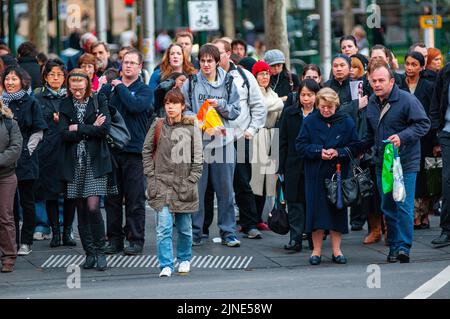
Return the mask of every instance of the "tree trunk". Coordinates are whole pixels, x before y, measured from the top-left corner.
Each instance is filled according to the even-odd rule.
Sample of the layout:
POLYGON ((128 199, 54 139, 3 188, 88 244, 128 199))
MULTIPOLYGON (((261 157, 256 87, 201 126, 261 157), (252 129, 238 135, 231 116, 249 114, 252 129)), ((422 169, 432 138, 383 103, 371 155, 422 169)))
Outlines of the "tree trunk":
POLYGON ((38 52, 48 53, 48 15, 47 17, 48 9, 48 0, 28 0, 29 24, 29 37, 30 41, 34 43, 37 47, 38 52))
POLYGON ((345 35, 351 35, 355 22, 354 16, 352 11, 353 7, 353 1, 351 0, 344 0, 343 3, 343 10, 344 14, 343 18, 344 24, 344 30, 343 30, 345 35))
POLYGON ((290 69, 289 54, 289 45, 287 33, 286 3, 286 0, 264 0, 265 16, 265 30, 266 46, 267 50, 274 49, 278 49, 282 51, 285 55, 286 59, 286 65, 288 69, 290 69))
POLYGON ((234 15, 234 7, 233 0, 224 0, 223 3, 223 15, 224 31, 224 35, 233 39, 235 38, 235 34, 234 15))

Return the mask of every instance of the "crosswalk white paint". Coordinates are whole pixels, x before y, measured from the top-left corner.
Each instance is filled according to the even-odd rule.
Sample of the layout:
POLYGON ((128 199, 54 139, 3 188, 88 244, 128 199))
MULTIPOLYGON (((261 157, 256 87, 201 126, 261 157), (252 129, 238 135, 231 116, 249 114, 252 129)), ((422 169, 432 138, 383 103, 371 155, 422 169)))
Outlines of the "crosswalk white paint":
POLYGON ((425 283, 413 292, 403 299, 426 299, 433 295, 434 293, 438 291, 448 283, 450 282, 450 265, 434 277, 425 283))
MULTIPOLYGON (((214 269, 246 269, 254 258, 251 256, 216 256, 210 255, 200 256, 196 255, 191 258, 191 268, 214 269)), ((123 255, 115 255, 106 257, 109 268, 149 268, 159 267, 159 263, 156 255, 125 256, 123 255)), ((85 260, 85 255, 68 255, 52 255, 42 263, 41 268, 66 268, 71 265, 80 266, 85 260)), ((174 263, 176 268, 179 261, 175 260, 174 263)))

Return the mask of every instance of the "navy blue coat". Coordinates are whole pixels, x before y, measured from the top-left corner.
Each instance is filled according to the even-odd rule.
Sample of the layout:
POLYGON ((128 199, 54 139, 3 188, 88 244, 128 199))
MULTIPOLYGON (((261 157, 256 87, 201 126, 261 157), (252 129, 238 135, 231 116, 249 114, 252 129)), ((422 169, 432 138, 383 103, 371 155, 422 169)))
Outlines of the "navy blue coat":
POLYGON ((301 131, 296 141, 296 149, 304 161, 306 200, 306 232, 311 232, 317 230, 330 230, 342 233, 348 233, 348 218, 346 209, 338 210, 333 206, 328 203, 326 196, 325 179, 327 178, 331 179, 336 170, 336 165, 339 161, 342 171, 342 178, 346 178, 349 164, 349 157, 343 147, 348 147, 355 156, 360 150, 360 141, 358 138, 354 121, 348 116, 329 127, 325 121, 321 119, 319 111, 305 118, 301 131), (333 148, 338 151, 339 157, 329 161, 322 160, 321 155, 323 149, 329 149, 333 148))
POLYGON ((38 178, 39 174, 39 164, 37 148, 30 157, 28 146, 29 139, 31 135, 40 131, 48 129, 43 117, 41 107, 38 101, 33 97, 27 94, 26 94, 20 99, 11 101, 9 107, 14 112, 14 118, 18 123, 23 138, 22 151, 21 156, 17 164, 16 174, 19 181, 26 180, 34 180, 38 178))
POLYGON ((364 146, 366 149, 375 144, 375 155, 377 171, 381 173, 385 143, 382 141, 393 135, 397 134, 400 138, 401 144, 399 148, 399 154, 401 161, 403 173, 419 172, 420 168, 421 156, 420 138, 426 134, 430 128, 430 121, 420 101, 413 95, 405 91, 399 89, 395 84, 390 95, 386 101, 391 106, 380 121, 381 108, 378 97, 372 94, 367 107, 367 115, 368 127, 367 134, 364 140, 364 146))
POLYGON ((139 79, 127 87, 123 84, 118 85, 113 89, 111 84, 104 85, 99 93, 103 93, 107 97, 110 107, 117 109, 122 116, 130 133, 131 137, 130 141, 124 150, 125 152, 141 154, 142 153, 144 141, 148 130, 150 126, 150 117, 153 112, 153 108, 151 104, 152 98, 152 92, 148 85, 147 85, 139 79))

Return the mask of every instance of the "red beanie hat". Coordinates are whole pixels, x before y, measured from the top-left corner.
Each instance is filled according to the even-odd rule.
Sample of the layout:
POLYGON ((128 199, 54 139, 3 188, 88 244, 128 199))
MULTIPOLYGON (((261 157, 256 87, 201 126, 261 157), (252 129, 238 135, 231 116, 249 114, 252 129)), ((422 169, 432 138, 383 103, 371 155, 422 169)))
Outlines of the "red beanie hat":
POLYGON ((259 72, 266 71, 270 73, 270 67, 265 61, 261 60, 260 60, 253 65, 252 70, 252 74, 256 77, 259 72))

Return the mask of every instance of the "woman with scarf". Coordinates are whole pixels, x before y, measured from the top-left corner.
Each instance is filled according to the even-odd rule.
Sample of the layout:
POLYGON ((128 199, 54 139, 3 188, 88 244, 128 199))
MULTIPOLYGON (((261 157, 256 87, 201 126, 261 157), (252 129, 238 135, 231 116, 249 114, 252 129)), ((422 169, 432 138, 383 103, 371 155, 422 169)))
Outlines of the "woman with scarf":
POLYGON ((36 151, 38 145, 43 138, 43 134, 47 127, 42 114, 41 107, 38 101, 27 93, 30 88, 31 81, 29 75, 21 68, 17 66, 10 66, 5 69, 2 78, 2 83, 4 90, 2 94, 2 99, 4 106, 10 109, 14 113, 14 118, 18 123, 23 138, 23 142, 21 156, 17 164, 16 173, 18 181, 18 191, 20 198, 20 202, 23 212, 23 222, 19 241, 19 213, 17 204, 14 211, 16 230, 16 242, 21 245, 17 255, 27 255, 32 252, 33 236, 35 225, 35 217, 36 213, 35 206, 34 190, 35 181, 39 176, 39 164, 38 155, 36 151))
POLYGON ((117 187, 110 187, 108 181, 108 174, 112 172, 112 166, 110 153, 106 138, 111 125, 111 119, 106 98, 103 94, 93 95, 91 91, 91 83, 88 74, 81 69, 74 69, 69 73, 67 83, 68 97, 63 100, 60 105, 59 126, 62 136, 62 160, 64 164, 62 170, 63 180, 66 184, 66 198, 76 200, 78 223, 78 228, 82 245, 86 255, 86 260, 82 267, 87 270, 95 267, 100 271, 106 270, 107 264, 104 252, 105 240, 105 227, 99 206, 100 196, 113 195, 117 194, 117 187))
MULTIPOLYGON (((57 173, 56 168, 60 168, 62 164, 60 160, 61 136, 58 125, 59 123, 59 113, 61 101, 67 96, 67 89, 64 87, 67 73, 63 62, 56 59, 47 62, 43 68, 42 81, 45 85, 36 94, 36 98, 41 104, 44 118, 48 126, 48 130, 45 133, 43 142, 38 152, 40 168, 40 176, 37 182, 36 189, 36 198, 45 201, 46 212, 52 229, 52 239, 50 243, 50 247, 56 247, 61 246, 61 237, 60 230, 58 200, 59 196, 64 190, 60 177, 57 173)), ((72 224, 75 212, 73 202, 66 198, 64 201, 64 220, 63 245, 68 246, 76 246, 76 243, 72 237, 72 224)))
POLYGON ((345 149, 347 147, 354 156, 359 152, 359 141, 354 122, 347 114, 339 109, 340 102, 337 93, 330 88, 323 88, 316 94, 316 104, 319 111, 308 116, 304 121, 299 135, 296 141, 296 149, 304 162, 305 181, 306 203, 306 233, 312 232, 312 236, 314 248, 309 260, 311 265, 317 265, 321 263, 321 251, 324 231, 329 230, 331 234, 332 252, 332 262, 344 265, 347 261, 341 250, 341 235, 348 233, 348 224, 347 207, 339 210, 327 201, 325 183, 325 179, 331 179, 336 170, 336 165, 341 163, 342 179, 346 178, 349 165, 349 155, 345 149))

